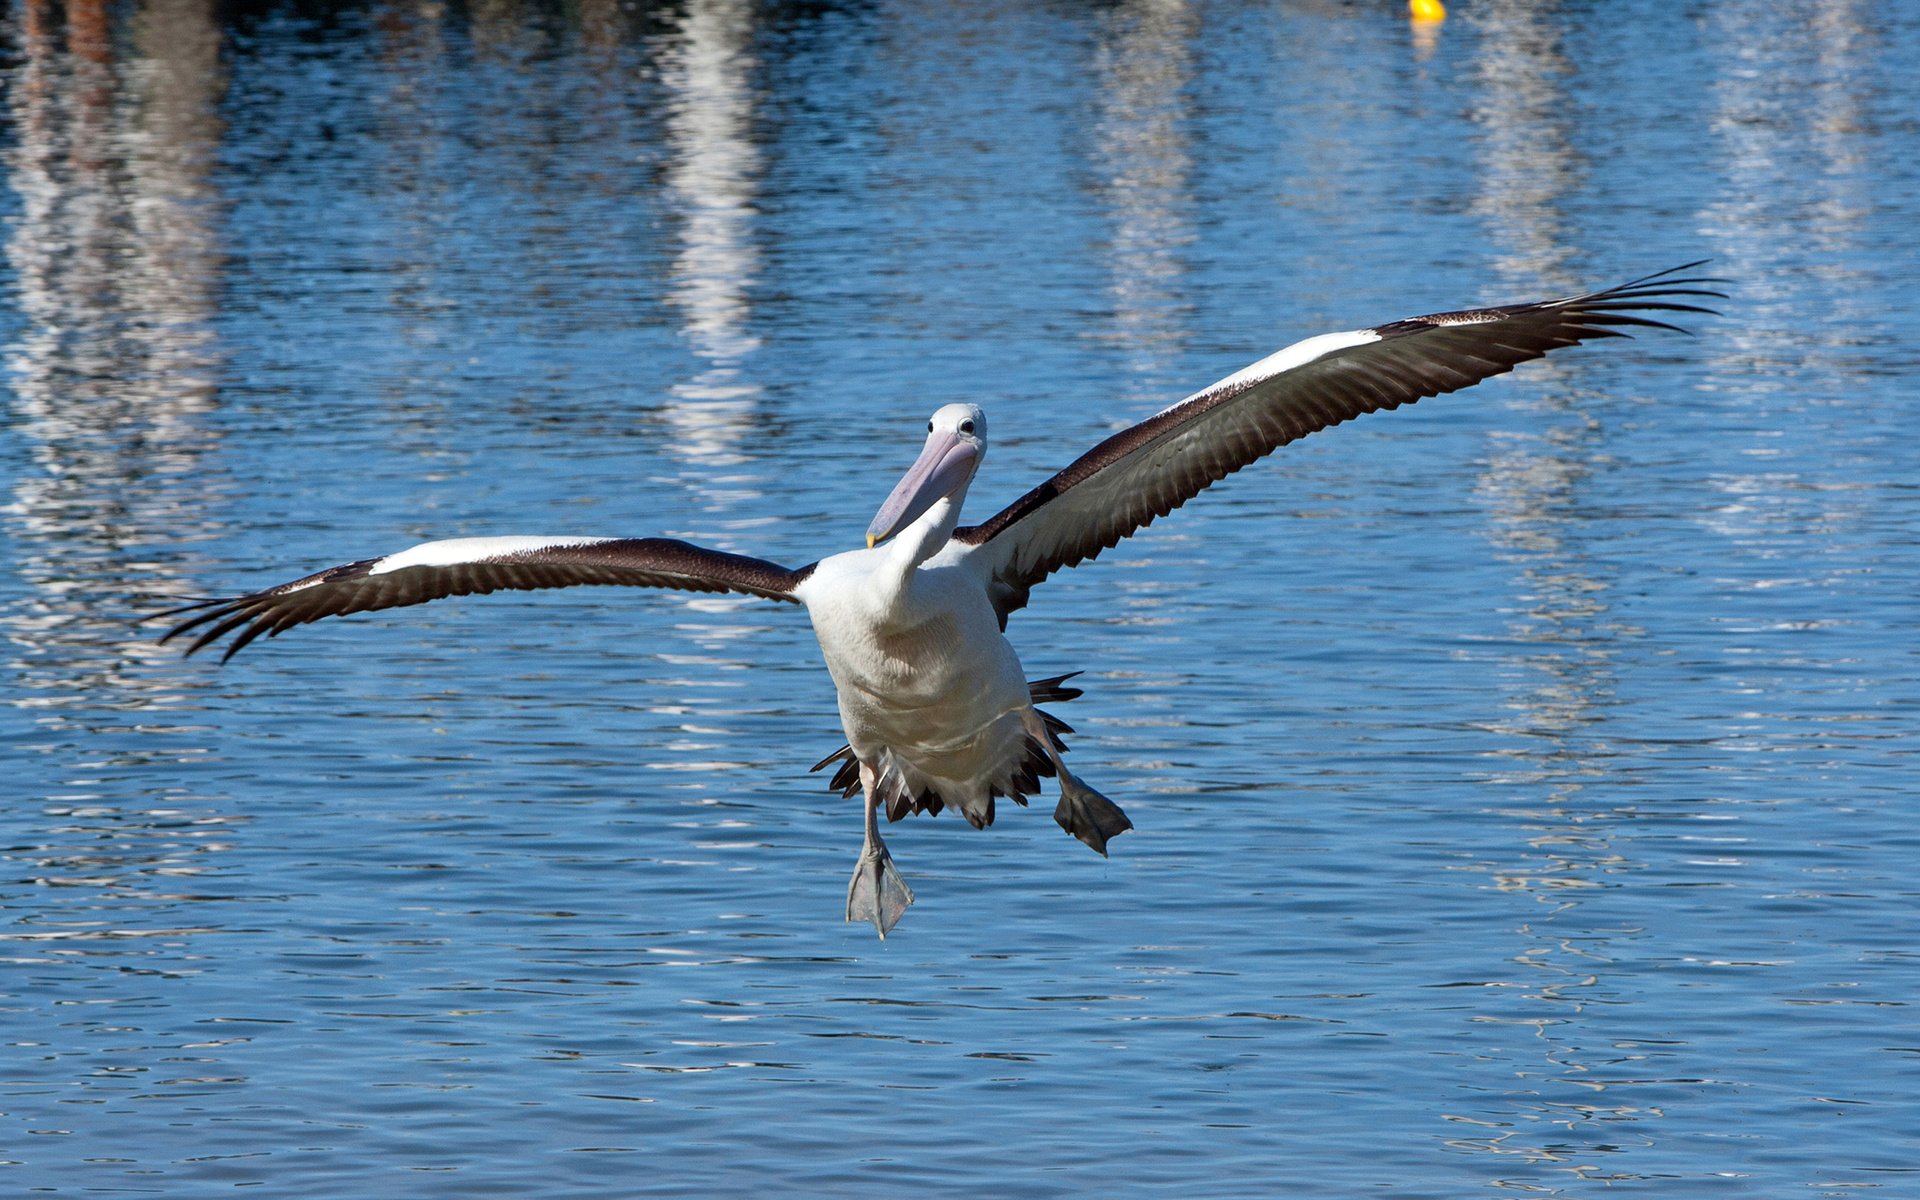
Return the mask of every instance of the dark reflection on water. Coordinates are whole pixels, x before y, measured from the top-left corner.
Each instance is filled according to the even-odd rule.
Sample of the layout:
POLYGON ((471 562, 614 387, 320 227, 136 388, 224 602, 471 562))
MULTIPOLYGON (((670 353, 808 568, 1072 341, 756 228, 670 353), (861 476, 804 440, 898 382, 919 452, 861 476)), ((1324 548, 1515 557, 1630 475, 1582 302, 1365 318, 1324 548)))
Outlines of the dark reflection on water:
POLYGON ((6 798, 0 813, 0 1179, 14 1191, 561 1196, 898 1193, 1319 1195, 1904 1194, 1914 1168, 1913 623, 1916 464, 1898 380, 1911 363, 1914 24, 1895 6, 1462 5, 1443 27, 1414 30, 1393 6, 831 4, 243 6, 34 2, 4 19, 4 581, 6 798), (1035 672, 1090 668, 1075 749, 1140 823, 1106 862, 1068 848, 1042 812, 1010 812, 991 833, 917 820, 892 840, 923 901, 886 945, 837 918, 858 815, 802 770, 837 743, 832 697, 803 620, 753 602, 608 593, 492 598, 310 628, 219 668, 158 649, 131 617, 170 601, 439 536, 496 532, 671 533, 797 563, 854 542, 932 406, 963 397, 992 406, 998 438, 977 499, 989 511, 1105 432, 1295 336, 1455 303, 1564 290, 1705 254, 1738 295, 1696 340, 1641 338, 1299 445, 1090 567, 1048 583, 1013 631, 1035 672))

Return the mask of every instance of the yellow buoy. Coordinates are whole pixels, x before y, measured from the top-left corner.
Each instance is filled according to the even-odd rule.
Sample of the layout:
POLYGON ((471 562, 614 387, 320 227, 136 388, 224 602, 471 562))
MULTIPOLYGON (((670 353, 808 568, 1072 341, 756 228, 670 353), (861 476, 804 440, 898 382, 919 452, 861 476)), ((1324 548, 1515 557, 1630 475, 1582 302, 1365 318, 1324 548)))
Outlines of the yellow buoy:
POLYGON ((1440 22, 1446 18, 1446 10, 1441 0, 1409 0, 1410 13, 1413 20, 1421 22, 1440 22))

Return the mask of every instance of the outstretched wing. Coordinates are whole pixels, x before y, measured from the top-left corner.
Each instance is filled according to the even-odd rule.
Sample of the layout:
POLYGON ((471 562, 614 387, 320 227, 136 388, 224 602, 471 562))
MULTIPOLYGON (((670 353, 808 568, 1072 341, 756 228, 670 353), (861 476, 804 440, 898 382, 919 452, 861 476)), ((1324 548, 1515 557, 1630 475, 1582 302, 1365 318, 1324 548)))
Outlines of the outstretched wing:
POLYGON ((967 557, 984 571, 1000 620, 1026 604, 1031 588, 1054 572, 1092 558, 1216 482, 1295 439, 1355 417, 1467 387, 1556 349, 1595 338, 1627 336, 1622 326, 1685 330, 1641 313, 1713 313, 1691 300, 1724 294, 1703 286, 1721 281, 1684 275, 1697 261, 1604 290, 1567 298, 1410 318, 1375 328, 1316 336, 1289 346, 1105 440, 991 519, 956 531, 954 540, 975 548, 967 557))
POLYGON ((226 648, 222 662, 260 635, 276 636, 288 628, 332 616, 418 604, 450 596, 585 585, 621 585, 746 594, 798 603, 792 592, 813 567, 790 570, 764 560, 707 549, 676 540, 659 538, 499 537, 432 541, 395 554, 338 566, 262 591, 233 598, 205 600, 155 615, 195 614, 175 625, 160 641, 203 629, 186 651, 190 655, 237 629, 239 633, 226 648))

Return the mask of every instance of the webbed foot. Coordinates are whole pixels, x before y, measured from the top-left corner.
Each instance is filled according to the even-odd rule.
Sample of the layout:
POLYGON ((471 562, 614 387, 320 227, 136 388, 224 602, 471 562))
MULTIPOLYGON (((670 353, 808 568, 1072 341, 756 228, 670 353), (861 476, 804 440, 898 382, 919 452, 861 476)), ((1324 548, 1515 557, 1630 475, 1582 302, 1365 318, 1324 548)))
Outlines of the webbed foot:
POLYGON ((1060 798, 1054 814, 1056 822, 1067 832, 1105 857, 1108 839, 1134 827, 1132 823, 1121 809, 1097 791, 1063 769, 1059 777, 1060 798))
POLYGON ((873 841, 864 847, 849 884, 846 915, 847 922, 870 920, 883 940, 914 900, 912 891, 894 865, 890 854, 883 842, 873 841))

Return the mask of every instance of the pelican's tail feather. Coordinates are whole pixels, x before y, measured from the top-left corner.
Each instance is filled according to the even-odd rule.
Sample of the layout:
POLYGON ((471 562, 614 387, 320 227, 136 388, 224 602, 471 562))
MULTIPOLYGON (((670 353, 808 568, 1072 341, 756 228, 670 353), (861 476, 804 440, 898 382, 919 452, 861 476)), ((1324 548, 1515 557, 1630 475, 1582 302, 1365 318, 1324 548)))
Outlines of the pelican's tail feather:
POLYGON ((1068 681, 1083 672, 1075 671, 1042 680, 1028 681, 1030 699, 1033 704, 1068 702, 1084 694, 1083 689, 1063 685, 1068 681))
MULTIPOLYGON (((1026 795, 1038 792, 1038 779, 1054 775, 1051 755, 1038 742, 1030 741, 1027 757, 1011 782, 1013 790, 991 789, 986 806, 975 804, 964 813, 976 829, 993 823, 992 799, 1005 794, 1025 806, 1026 795)), ((883 778, 881 782, 883 805, 889 821, 897 821, 911 812, 940 813, 947 803, 930 789, 914 797, 897 779, 883 778)), ((839 763, 827 786, 850 799, 862 791, 858 759, 850 745, 844 745, 809 768, 813 773, 839 763)), ((1064 685, 1080 671, 1028 682, 1031 704, 1068 702, 1084 694, 1081 689, 1064 685)), ((1067 749, 1062 735, 1073 732, 1072 726, 1050 713, 1035 709, 1043 722, 1054 753, 1064 753, 1067 749)))
POLYGON ((844 745, 811 767, 809 772, 818 772, 838 760, 841 764, 829 781, 829 789, 840 791, 844 797, 852 797, 861 791, 861 784, 858 761, 850 745, 844 745))

